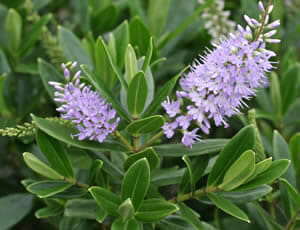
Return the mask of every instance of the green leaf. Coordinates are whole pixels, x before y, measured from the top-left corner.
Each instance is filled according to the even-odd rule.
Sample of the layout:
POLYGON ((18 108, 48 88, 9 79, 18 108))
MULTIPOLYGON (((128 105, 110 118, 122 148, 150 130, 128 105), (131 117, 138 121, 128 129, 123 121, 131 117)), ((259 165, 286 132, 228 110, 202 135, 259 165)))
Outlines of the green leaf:
POLYGON ((14 9, 9 9, 8 12, 6 20, 6 24, 5 26, 8 40, 8 48, 13 56, 16 56, 16 52, 17 52, 19 48, 21 43, 22 29, 22 19, 18 12, 14 9))
POLYGON ((45 198, 50 197, 56 194, 64 191, 72 186, 72 184, 68 182, 60 180, 47 180, 43 181, 39 181, 30 185, 27 187, 26 187, 28 191, 36 195, 41 198, 45 198))
POLYGON ((47 178, 54 179, 61 179, 64 177, 37 158, 37 157, 32 154, 28 152, 24 152, 26 153, 23 153, 24 160, 28 167, 29 167, 34 171, 39 174, 47 178))
POLYGON ((272 162, 272 157, 270 157, 266 159, 257 163, 255 166, 255 170, 253 174, 247 179, 247 181, 251 181, 253 179, 257 177, 255 176, 257 176, 264 172, 271 166, 272 162))
POLYGON ((250 223, 250 221, 247 215, 239 208, 235 205, 229 201, 225 199, 220 196, 213 193, 208 193, 208 195, 209 199, 213 201, 216 206, 228 214, 241 220, 246 222, 250 223))
POLYGON ((150 148, 148 148, 140 152, 129 155, 129 156, 126 160, 125 164, 124 165, 124 169, 126 170, 133 164, 138 160, 144 158, 146 158, 147 159, 151 170, 155 169, 158 165, 160 160, 158 156, 152 147, 150 148))
POLYGON ((116 22, 118 18, 118 14, 119 15, 117 7, 116 8, 115 4, 112 4, 102 9, 100 8, 95 14, 92 19, 92 25, 93 31, 94 31, 98 34, 100 34, 109 30, 112 29, 116 22))
POLYGON ((27 32, 26 33, 22 41, 20 49, 20 56, 24 56, 29 50, 31 48, 32 48, 35 43, 40 39, 42 31, 44 27, 49 22, 52 17, 52 15, 51 14, 47 14, 39 19, 36 23, 32 25, 31 29, 27 32))
POLYGON ((56 70, 56 68, 52 65, 42 59, 41 60, 39 57, 38 62, 39 73, 44 86, 52 100, 54 99, 54 94, 56 91, 54 87, 50 85, 49 86, 49 81, 62 82, 64 82, 64 76, 56 70))
POLYGON ((130 44, 128 44, 125 55, 125 74, 126 72, 127 83, 130 84, 130 83, 137 73, 138 71, 138 67, 137 60, 135 52, 133 48, 130 44))
POLYGON ((130 121, 130 119, 127 113, 122 107, 119 102, 120 101, 117 101, 112 92, 108 89, 100 78, 96 78, 92 73, 87 66, 81 66, 82 70, 83 70, 87 77, 99 92, 109 103, 111 103, 113 108, 117 111, 119 116, 120 116, 127 121, 130 121))
POLYGON ((135 219, 132 219, 124 222, 122 219, 123 218, 119 218, 117 219, 112 223, 111 230, 140 230, 139 225, 135 219))
POLYGON ((241 130, 227 143, 222 151, 219 155, 209 175, 208 180, 208 186, 212 186, 217 185, 221 183, 225 174, 227 171, 236 160, 240 157, 242 153, 248 150, 253 148, 255 143, 255 132, 254 127, 251 125, 246 127, 241 130))
POLYGON ((264 172, 259 175, 254 179, 238 188, 239 191, 241 191, 254 188, 260 186, 260 185, 269 184, 286 172, 287 168, 289 167, 290 161, 285 159, 283 159, 279 160, 273 161, 272 165, 264 172))
POLYGON ((288 110, 285 114, 282 120, 282 122, 284 127, 288 126, 292 126, 295 125, 300 124, 299 109, 300 111, 300 98, 298 98, 288 109, 288 110))
POLYGON ((121 189, 121 196, 123 201, 127 199, 127 198, 131 198, 133 206, 137 211, 142 204, 145 196, 146 195, 149 188, 150 182, 150 167, 148 162, 145 157, 133 163, 124 176, 121 189))
POLYGON ((103 163, 104 162, 98 159, 97 159, 94 161, 93 162, 89 172, 88 183, 89 185, 93 184, 97 183, 97 182, 99 179, 100 173, 103 163))
POLYGON ((178 205, 180 209, 181 215, 191 224, 197 229, 205 229, 199 218, 200 218, 200 215, 182 202, 183 203, 179 203, 178 205))
POLYGON ((127 131, 132 134, 137 135, 154 132, 158 130, 163 126, 165 122, 164 118, 160 115, 156 115, 142 119, 136 120, 130 123, 127 128, 127 131))
POLYGON ((121 200, 119 196, 108 190, 100 187, 92 186, 93 187, 89 188, 89 191, 93 197, 96 201, 98 205, 102 208, 108 213, 114 216, 119 216, 119 214, 118 209, 121 204, 121 200))
POLYGON ((282 113, 285 114, 289 107, 295 100, 299 91, 295 82, 299 82, 300 74, 300 64, 298 63, 292 65, 283 75, 280 82, 280 83, 282 98, 282 113))
MULTIPOLYGON (((160 230, 171 230, 169 229, 176 230, 194 230, 196 229, 192 226, 194 225, 189 224, 186 219, 178 215, 173 215, 169 216, 157 223, 157 227, 158 226, 160 230)), ((212 229, 208 229, 206 230, 210 230, 212 229)))
POLYGON ((217 194, 230 201, 234 203, 240 204, 244 204, 253 201, 255 201, 263 197, 268 194, 272 191, 272 187, 267 185, 261 185, 261 186, 254 188, 246 190, 240 191, 229 191, 231 192, 223 191, 218 191, 217 194))
POLYGON ((124 222, 125 221, 126 221, 130 219, 134 216, 134 208, 130 198, 127 199, 121 204, 119 208, 119 212, 124 222))
POLYGON ((284 103, 282 103, 281 96, 280 86, 279 79, 278 75, 274 72, 271 72, 270 78, 271 76, 270 92, 272 104, 272 106, 274 109, 275 110, 277 119, 280 119, 281 117, 282 105, 283 107, 284 103))
POLYGON ((115 39, 116 43, 117 55, 117 60, 116 62, 119 68, 122 69, 124 64, 125 53, 130 39, 129 34, 130 36, 128 23, 126 20, 116 28, 113 32, 115 39))
POLYGON ((83 48, 79 39, 69 30, 63 27, 59 26, 58 29, 58 36, 59 42, 65 56, 68 61, 76 61, 80 64, 85 64, 91 67, 92 67, 92 63, 88 55, 83 48))
POLYGON ((55 168, 57 172, 64 176, 69 178, 73 178, 74 176, 73 169, 70 160, 67 155, 66 151, 60 143, 54 139, 46 135, 38 129, 36 136, 36 139, 39 146, 41 150, 47 159, 51 166, 51 167, 55 168))
POLYGON ((177 206, 171 203, 166 201, 163 199, 158 199, 154 198, 156 199, 149 199, 144 201, 144 202, 140 208, 136 213, 135 215, 136 219, 137 219, 144 222, 154 222, 164 218, 170 215, 178 210, 177 206))
POLYGON ((35 217, 38 219, 42 219, 52 217, 58 216, 64 213, 64 207, 59 205, 52 205, 50 206, 49 206, 39 209, 35 212, 35 217))
POLYGON ((142 72, 138 72, 134 77, 130 83, 129 86, 128 90, 127 99, 128 110, 131 114, 133 118, 137 118, 141 112, 143 112, 147 96, 148 90, 148 88, 144 73, 142 72))
POLYGON ((163 186, 167 185, 180 183, 181 180, 183 175, 184 175, 185 170, 184 168, 180 169, 174 167, 172 168, 166 168, 154 170, 152 174, 152 178, 151 182, 155 185, 159 186, 163 186))
POLYGON ((33 197, 32 195, 24 194, 11 194, 6 196, 2 196, 0 199, 0 224, 1 222, 0 230, 5 230, 9 229, 19 222, 20 221, 31 211, 33 204, 33 197))
POLYGON ((95 66, 96 72, 94 81, 101 85, 102 81, 108 89, 112 88, 115 82, 115 78, 116 78, 114 71, 111 64, 112 58, 105 43, 101 37, 100 36, 97 40, 95 47, 95 66))
POLYGON ((88 192, 87 189, 78 187, 79 186, 72 186, 64 191, 54 195, 50 198, 57 199, 75 199, 79 198, 84 197, 86 196, 88 192))
POLYGON ((248 150, 241 155, 226 172, 222 183, 219 187, 223 190, 228 191, 232 190, 240 186, 241 185, 254 173, 255 169, 255 154, 252 150, 248 150))
POLYGON ((215 153, 221 151, 224 147, 229 141, 229 139, 208 139, 194 144, 192 149, 186 147, 182 144, 164 144, 153 146, 153 147, 159 156, 168 157, 181 157, 184 155, 192 156, 196 156, 215 153))
POLYGON ((64 215, 70 217, 80 218, 89 219, 96 219, 96 212, 98 208, 98 206, 95 200, 87 199, 73 199, 68 201, 67 201, 65 205, 64 215))
POLYGON ((300 133, 297 133, 290 139, 289 146, 290 151, 291 155, 291 159, 294 167, 296 176, 296 181, 297 187, 299 190, 300 186, 300 164, 299 166, 300 158, 300 133))
POLYGON ((8 61, 4 52, 0 49, 0 75, 11 72, 11 69, 9 65, 8 61))
POLYGON ((133 46, 133 47, 137 49, 138 51, 139 56, 146 56, 147 52, 149 48, 149 41, 151 36, 149 31, 139 17, 135 17, 130 21, 129 25, 130 35, 130 42, 133 46))
POLYGON ((154 38, 150 37, 149 45, 145 59, 143 63, 142 70, 143 72, 147 74, 146 72, 148 67, 150 64, 153 52, 153 39, 154 38))
MULTIPOLYGON (((209 159, 210 158, 206 155, 202 156, 199 156, 192 160, 190 166, 190 170, 187 167, 182 178, 179 186, 179 190, 180 194, 183 194, 192 191, 190 190, 191 186, 191 179, 190 175, 191 175, 190 171, 191 171, 194 183, 198 183, 197 182, 202 176, 207 166, 208 166, 209 159)), ((183 155, 186 156, 187 158, 187 155, 183 155)))
POLYGON ((280 182, 282 182, 288 191, 294 201, 296 202, 298 210, 300 207, 300 195, 296 189, 285 179, 284 178, 280 178, 280 182))
POLYGON ((172 91, 176 84, 178 79, 181 75, 182 73, 188 69, 188 67, 185 67, 183 70, 170 80, 159 90, 158 91, 155 96, 153 101, 152 102, 143 114, 143 117, 147 117, 153 115, 161 106, 161 104, 172 91))
POLYGON ((148 16, 149 26, 150 30, 155 37, 158 38, 165 26, 168 15, 169 6, 170 0, 162 0, 164 1, 158 0, 153 0, 148 2, 148 16))
POLYGON ((74 128, 72 128, 68 125, 62 125, 52 121, 37 117, 33 115, 32 116, 32 117, 37 127, 50 136, 69 145, 80 148, 95 151, 125 151, 126 149, 117 142, 110 140, 104 141, 103 143, 87 141, 79 141, 78 139, 74 138, 71 137, 71 134, 75 134, 79 132, 74 128))
POLYGON ((185 163, 187 167, 187 169, 189 176, 190 187, 192 194, 194 194, 195 188, 195 182, 192 169, 191 161, 187 155, 184 155, 182 158, 182 159, 185 163))

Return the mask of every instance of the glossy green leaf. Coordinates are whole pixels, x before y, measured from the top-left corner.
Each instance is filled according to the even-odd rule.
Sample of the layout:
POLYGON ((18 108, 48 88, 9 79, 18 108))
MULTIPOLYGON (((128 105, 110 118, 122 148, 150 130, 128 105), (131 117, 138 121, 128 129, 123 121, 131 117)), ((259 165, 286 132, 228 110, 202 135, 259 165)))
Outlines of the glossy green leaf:
POLYGON ((125 221, 130 220, 134 215, 134 208, 130 198, 127 199, 121 204, 119 208, 119 212, 124 222, 125 221))
POLYGON ((188 69, 188 67, 186 67, 179 73, 165 84, 162 88, 160 88, 154 97, 154 99, 152 102, 143 114, 143 117, 147 117, 153 115, 160 107, 161 109, 161 104, 167 97, 172 91, 176 84, 178 79, 181 75, 182 73, 188 69))
POLYGON ((300 186, 300 164, 299 166, 300 158, 300 133, 297 133, 290 139, 289 146, 290 151, 291 155, 291 159, 294 167, 296 176, 296 181, 297 187, 299 190, 300 186))
POLYGON ((250 181, 260 174, 267 170, 271 165, 272 163, 272 157, 270 157, 266 159, 257 163, 255 166, 255 170, 253 174, 246 180, 249 181, 250 181))
POLYGON ((296 189, 285 179, 284 178, 280 178, 280 182, 282 182, 288 191, 294 201, 296 202, 298 210, 300 207, 300 195, 296 189))
POLYGON ((53 217, 61 215, 64 211, 64 207, 59 205, 54 206, 53 204, 52 206, 48 206, 37 210, 35 213, 35 217, 39 219, 41 219, 53 217))
POLYGON ((96 217, 96 211, 98 207, 98 206, 95 200, 87 199, 74 199, 67 201, 65 205, 64 215, 70 217, 82 218, 87 219, 95 219, 96 217))
POLYGON ((191 224, 197 229, 205 229, 203 225, 200 220, 200 215, 189 207, 182 202, 183 203, 179 203, 178 205, 180 209, 181 215, 191 224))
POLYGON ((53 169, 54 167, 56 171, 62 175, 69 178, 73 178, 74 176, 73 170, 70 159, 69 158, 66 151, 62 145, 59 142, 43 133, 42 131, 38 130, 36 135, 36 139, 39 146, 41 150, 47 159, 53 169))
POLYGON ((184 168, 180 169, 179 169, 175 167, 171 168, 165 168, 154 170, 152 174, 151 181, 154 184, 158 186, 163 186, 167 185, 180 183, 181 180, 183 175, 184 175, 185 170, 184 168))
POLYGON ((37 117, 33 115, 32 116, 32 117, 37 127, 50 136, 69 145, 80 148, 95 151, 125 151, 126 149, 117 142, 110 140, 104 141, 103 143, 87 141, 80 141, 76 138, 72 138, 70 134, 75 134, 79 132, 74 128, 73 128, 68 125, 63 125, 59 124, 56 122, 37 117))
MULTIPOLYGON (((189 223, 188 223, 186 219, 178 215, 171 215, 158 222, 156 226, 159 227, 160 230, 171 230, 169 229, 176 230, 195 230, 194 226, 189 223)), ((206 230, 210 230, 212 229, 208 229, 206 230)))
POLYGON ((299 91, 299 88, 297 88, 297 84, 294 82, 298 82, 300 77, 300 64, 298 63, 292 65, 283 75, 280 82, 280 83, 282 98, 282 110, 283 114, 287 111, 289 107, 295 100, 299 91))
POLYGON ((23 41, 21 44, 20 51, 20 55, 23 56, 28 52, 30 48, 32 48, 35 43, 40 39, 42 31, 44 27, 49 22, 52 17, 52 15, 51 14, 47 14, 39 19, 36 23, 34 23, 29 31, 27 31, 23 39, 23 41))
POLYGON ((222 151, 219 155, 209 175, 208 180, 208 185, 210 186, 217 185, 221 183, 225 174, 227 171, 236 160, 240 157, 242 153, 248 150, 253 148, 255 143, 255 132, 254 127, 251 125, 244 128, 237 133, 226 145, 222 151))
POLYGON ((130 121, 130 119, 127 113, 121 106, 119 102, 115 97, 111 91, 111 90, 107 88, 101 79, 94 76, 94 75, 89 69, 87 66, 81 66, 82 70, 83 70, 87 77, 95 87, 106 100, 110 103, 111 103, 113 108, 117 111, 119 116, 120 116, 127 121, 130 121))
POLYGON ((153 39, 154 38, 150 37, 149 45, 146 56, 145 55, 145 59, 142 66, 142 71, 147 74, 146 72, 148 67, 150 64, 153 52, 153 39))
POLYGON ((286 159, 283 159, 279 160, 273 161, 272 165, 264 172, 259 175, 254 179, 238 188, 238 190, 245 190, 257 187, 261 185, 268 184, 272 183, 272 182, 283 174, 285 173, 289 166, 290 162, 290 161, 286 159))
POLYGON ((127 128, 127 131, 132 134, 137 135, 154 132, 158 130, 163 126, 165 122, 164 118, 160 115, 155 115, 153 116, 137 120, 130 123, 127 128))
POLYGON ((274 109, 275 110, 277 119, 280 119, 281 117, 281 113, 283 104, 281 95, 279 79, 278 75, 274 72, 271 72, 271 77, 270 92, 272 104, 272 106, 274 109))
POLYGON ((112 223, 111 230, 140 230, 139 225, 135 219, 131 219, 127 221, 124 222, 122 219, 123 218, 119 218, 117 219, 112 223))
POLYGON ((47 180, 43 181, 39 181, 28 186, 27 189, 27 190, 41 198, 45 198, 50 197, 56 194, 64 191, 72 186, 72 184, 68 182, 60 180, 47 180))
POLYGON ((24 218, 31 210, 33 206, 33 196, 28 194, 11 194, 6 196, 2 196, 0 199, 0 230, 6 230, 11 228, 12 227, 24 218))
POLYGON ((130 21, 129 25, 130 37, 130 42, 133 46, 133 47, 137 49, 138 51, 139 56, 146 56, 149 46, 149 41, 151 36, 149 31, 139 17, 135 17, 130 21))
POLYGON ((134 77, 137 73, 138 71, 138 67, 137 60, 135 52, 133 48, 130 44, 128 44, 125 55, 125 71, 128 85, 130 83, 134 77))
POLYGON ((119 196, 118 196, 112 192, 104 188, 94 186, 90 188, 89 187, 89 191, 93 197, 96 201, 98 205, 102 208, 108 213, 114 216, 119 216, 119 212, 118 209, 121 204, 121 200, 119 196))
POLYGON ((63 27, 59 26, 58 29, 58 39, 61 47, 65 56, 68 61, 77 61, 81 66, 81 64, 85 64, 91 67, 92 67, 92 63, 88 55, 83 48, 79 39, 69 30, 63 27))
POLYGON ((160 161, 159 157, 158 156, 152 147, 148 148, 146 148, 146 149, 140 152, 129 155, 129 156, 126 160, 125 164, 124 165, 124 169, 126 170, 133 164, 138 160, 144 158, 146 158, 149 164, 151 170, 155 169, 158 165, 160 161))
POLYGON ((262 185, 251 189, 240 191, 229 191, 231 192, 223 191, 218 191, 217 194, 230 201, 234 203, 240 204, 244 204, 249 202, 257 200, 263 197, 268 194, 272 191, 272 187, 267 185, 262 185))
POLYGON ((170 0, 162 0, 164 1, 158 0, 151 0, 153 1, 149 1, 148 10, 149 29, 156 38, 158 38, 165 26, 168 15, 169 6, 170 0))
POLYGON ((74 199, 81 198, 86 196, 88 192, 87 189, 78 187, 79 186, 73 186, 59 193, 52 196, 51 198, 56 199, 74 199))
POLYGON ((184 155, 182 158, 182 159, 185 163, 187 167, 187 169, 186 167, 189 177, 190 191, 191 189, 192 194, 194 194, 195 188, 195 182, 193 173, 192 168, 191 161, 187 155, 184 155))
POLYGON ((116 28, 113 32, 116 42, 117 56, 117 60, 116 62, 119 68, 122 69, 124 64, 125 53, 130 39, 129 26, 127 21, 126 20, 116 28))
POLYGON ((52 100, 54 99, 54 94, 56 91, 54 87, 50 85, 49 86, 49 81, 62 82, 64 82, 64 76, 60 73, 58 72, 54 66, 47 62, 42 59, 38 59, 38 63, 39 73, 44 86, 52 100))
POLYGON ((95 82, 99 84, 105 83, 105 86, 109 89, 111 89, 114 85, 116 77, 113 69, 111 64, 112 58, 109 52, 108 53, 108 48, 105 43, 101 37, 100 36, 97 40, 95 47, 95 67, 96 73, 94 77, 95 77, 95 82))
POLYGON ((19 48, 21 43, 22 29, 22 19, 19 13, 14 9, 9 9, 8 12, 6 20, 6 24, 5 26, 7 35, 8 47, 8 48, 14 57, 19 48))
POLYGON ((112 29, 115 24, 119 14, 118 11, 117 7, 113 4, 110 5, 102 9, 100 8, 95 14, 92 19, 92 27, 94 31, 98 34, 100 34, 109 30, 112 29))
POLYGON ((98 179, 99 179, 100 173, 103 163, 104 162, 98 159, 94 161, 93 162, 89 172, 88 183, 89 184, 93 184, 97 183, 98 179))
POLYGON ((141 207, 140 208, 136 213, 135 215, 136 219, 137 219, 144 222, 154 222, 164 218, 170 215, 178 210, 177 206, 171 203, 166 201, 163 199, 158 199, 154 198, 156 199, 151 199, 145 200, 141 207))
POLYGON ((144 73, 142 72, 138 72, 134 77, 130 83, 129 86, 127 96, 127 100, 128 110, 131 114, 133 118, 137 118, 141 112, 143 112, 147 96, 148 90, 147 84, 144 73))
POLYGON ((51 168, 32 154, 28 152, 24 152, 26 153, 23 153, 24 160, 28 167, 29 167, 34 171, 39 174, 47 178, 54 179, 61 179, 64 177, 61 175, 53 169, 51 168))
POLYGON ((216 206, 228 214, 241 220, 246 222, 250 223, 250 221, 248 217, 244 211, 243 211, 235 205, 229 201, 225 199, 220 196, 213 193, 208 193, 208 195, 209 199, 213 201, 216 206))
POLYGON ((222 184, 220 186, 221 189, 227 191, 233 190, 241 185, 254 173, 255 169, 255 153, 251 150, 247 150, 249 151, 244 152, 232 165, 227 171, 225 174, 222 184))
POLYGON ((130 197, 135 210, 138 210, 140 206, 141 206, 149 188, 150 182, 150 167, 148 162, 145 157, 133 163, 124 176, 121 189, 121 196, 123 201, 130 197))
POLYGON ((190 177, 191 173, 190 172, 191 170, 194 183, 197 183, 198 181, 202 176, 205 170, 208 165, 209 160, 209 156, 205 155, 201 156, 198 156, 192 160, 190 166, 190 170, 188 168, 186 168, 183 176, 179 185, 179 191, 181 194, 184 193, 190 192, 191 185, 191 181, 190 177))

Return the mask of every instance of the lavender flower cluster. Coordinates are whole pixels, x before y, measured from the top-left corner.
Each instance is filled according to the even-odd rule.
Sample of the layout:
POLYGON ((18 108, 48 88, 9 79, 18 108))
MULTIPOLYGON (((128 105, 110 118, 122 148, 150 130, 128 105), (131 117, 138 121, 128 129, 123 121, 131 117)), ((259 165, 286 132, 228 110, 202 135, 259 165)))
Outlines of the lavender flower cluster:
POLYGON ((73 137, 78 136, 79 140, 87 139, 91 140, 95 140, 101 143, 105 140, 107 136, 115 130, 120 120, 119 116, 116 119, 116 111, 108 104, 104 98, 100 96, 98 92, 91 90, 91 86, 87 86, 83 83, 80 82, 80 71, 76 72, 72 79, 70 71, 76 66, 76 63, 66 65, 62 64, 64 75, 68 84, 64 84, 56 82, 49 82, 50 85, 54 86, 57 91, 55 93, 55 101, 62 104, 57 110, 61 113, 62 118, 72 121, 76 126, 79 132, 79 133, 71 136, 73 137), (70 68, 66 67, 70 65, 70 68))
POLYGON ((183 133, 182 144, 192 147, 192 145, 201 138, 197 133, 200 128, 204 133, 208 134, 211 128, 210 119, 217 126, 222 126, 229 127, 226 118, 239 113, 241 108, 246 105, 245 101, 255 94, 256 88, 267 86, 267 80, 266 73, 272 69, 272 63, 269 59, 277 54, 266 49, 266 42, 278 43, 279 39, 270 39, 276 32, 276 30, 266 31, 277 27, 280 24, 278 20, 268 25, 269 15, 272 10, 273 6, 268 6, 268 13, 260 1, 259 8, 262 12, 261 18, 264 24, 260 23, 254 19, 244 16, 248 25, 245 29, 239 25, 237 34, 230 34, 227 38, 220 41, 219 44, 214 44, 214 49, 207 51, 206 55, 195 61, 191 67, 191 71, 180 79, 180 85, 182 90, 176 91, 177 100, 171 102, 169 98, 162 105, 172 121, 164 125, 163 130, 168 139, 174 135, 176 129, 180 129, 183 133), (189 132, 192 123, 196 123, 199 128, 195 128, 189 132), (257 35, 252 31, 259 31, 257 35), (183 106, 187 102, 188 106, 183 106))

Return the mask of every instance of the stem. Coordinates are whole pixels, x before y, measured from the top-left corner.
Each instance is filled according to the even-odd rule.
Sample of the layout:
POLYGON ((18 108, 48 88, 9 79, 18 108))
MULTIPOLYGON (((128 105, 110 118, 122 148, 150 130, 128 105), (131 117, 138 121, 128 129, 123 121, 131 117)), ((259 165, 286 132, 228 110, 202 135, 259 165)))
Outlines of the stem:
POLYGON ((87 184, 79 183, 81 182, 77 181, 74 179, 63 177, 64 182, 65 181, 73 184, 83 188, 88 189, 90 186, 87 184))
POLYGON ((121 142, 126 146, 129 151, 133 151, 133 148, 131 144, 122 136, 118 130, 114 131, 115 136, 118 137, 121 142))
POLYGON ((191 192, 186 194, 180 195, 169 200, 168 201, 168 202, 173 203, 177 203, 185 201, 190 199, 193 198, 206 195, 206 194, 211 192, 215 192, 219 190, 219 187, 207 187, 209 188, 204 188, 196 190, 194 193, 194 194, 191 192))
POLYGON ((293 227, 296 221, 297 216, 300 214, 300 210, 297 210, 293 217, 292 217, 285 228, 285 230, 291 230, 293 227))
POLYGON ((138 149, 138 152, 143 150, 147 147, 151 145, 159 138, 164 134, 164 131, 161 131, 155 135, 143 145, 138 149))
POLYGON ((135 152, 138 152, 139 150, 139 136, 133 136, 133 148, 135 152))
POLYGON ((272 0, 269 0, 267 7, 265 11, 265 12, 262 22, 261 26, 258 32, 254 41, 257 41, 260 35, 263 31, 265 23, 268 13, 270 7, 272 2, 272 0))

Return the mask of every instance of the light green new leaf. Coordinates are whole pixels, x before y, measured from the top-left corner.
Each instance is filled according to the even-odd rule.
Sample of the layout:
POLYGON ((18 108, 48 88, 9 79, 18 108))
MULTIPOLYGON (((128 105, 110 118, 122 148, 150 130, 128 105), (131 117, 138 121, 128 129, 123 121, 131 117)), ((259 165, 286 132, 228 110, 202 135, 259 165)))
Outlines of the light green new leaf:
POLYGON ((119 207, 121 204, 121 200, 119 196, 108 190, 100 187, 92 186, 94 187, 89 188, 89 191, 93 197, 96 201, 98 205, 111 215, 115 216, 119 216, 119 210, 118 212, 119 207))
POLYGON ((245 212, 229 201, 225 199, 220 196, 213 193, 209 193, 208 195, 209 199, 213 201, 216 206, 228 214, 241 220, 246 222, 250 223, 250 221, 248 217, 245 212))
POLYGON ((148 162, 145 157, 133 163, 124 176, 121 189, 121 196, 123 201, 127 199, 127 198, 131 198, 132 203, 135 209, 137 211, 142 204, 144 200, 144 198, 148 191, 150 183, 150 167, 148 162))
POLYGON ((138 71, 138 67, 137 60, 135 52, 133 48, 130 44, 128 44, 125 55, 125 71, 128 85, 130 83, 138 71))
POLYGON ((271 76, 270 92, 271 96, 272 106, 275 110, 276 114, 276 118, 280 120, 282 112, 281 114, 283 104, 281 99, 281 95, 279 79, 278 75, 274 72, 273 73, 272 71, 271 76))
POLYGON ((124 64, 125 53, 130 40, 129 33, 129 26, 127 21, 126 20, 116 28, 113 32, 115 39, 116 42, 117 58, 116 62, 119 68, 122 69, 124 64))
POLYGON ((222 183, 219 187, 224 190, 227 191, 233 190, 241 185, 254 173, 255 169, 255 153, 251 150, 247 150, 249 151, 244 152, 233 164, 227 171, 225 175, 222 183))
POLYGON ((255 130, 253 125, 249 125, 251 126, 247 126, 238 132, 226 145, 222 151, 219 155, 209 175, 208 180, 208 186, 212 186, 220 184, 223 180, 224 175, 231 166, 241 155, 241 154, 250 149, 253 149, 255 142, 255 130))
POLYGON ((119 212, 123 219, 123 221, 126 221, 130 219, 134 216, 134 208, 130 198, 127 199, 121 204, 119 208, 119 212))
POLYGON ((133 118, 137 118, 138 117, 140 113, 142 113, 144 108, 147 96, 148 90, 147 82, 145 78, 145 76, 143 72, 138 72, 134 77, 130 83, 129 86, 127 96, 127 100, 128 110, 131 114, 133 118))
POLYGON ((296 189, 285 179, 284 178, 280 178, 280 182, 282 182, 288 191, 294 201, 296 202, 298 210, 300 207, 300 195, 296 189))
POLYGON ((267 170, 271 165, 272 163, 272 157, 270 157, 266 159, 257 163, 255 166, 255 170, 253 174, 247 179, 247 182, 250 181, 260 174, 267 170))
POLYGON ((300 158, 300 133, 297 133, 290 139, 289 146, 290 151, 291 155, 291 160, 292 160, 296 175, 296 180, 297 188, 300 189, 300 164, 299 166, 300 158))
POLYGON ((28 152, 24 152, 26 153, 23 153, 24 160, 28 167, 29 167, 34 171, 39 174, 47 178, 54 179, 63 179, 63 176, 61 175, 53 169, 51 168, 32 154, 28 152))
POLYGON ((170 0, 151 0, 150 2, 149 0, 148 10, 148 14, 149 26, 150 30, 155 37, 158 38, 165 26, 168 15, 169 6, 170 0))
POLYGON ((38 219, 43 219, 51 217, 59 216, 59 215, 63 214, 64 210, 64 207, 62 206, 57 205, 57 206, 52 205, 50 206, 49 206, 39 209, 35 212, 35 217, 38 219))
POLYGON ((73 184, 70 183, 65 181, 59 180, 47 180, 43 181, 39 181, 32 184, 26 187, 28 191, 34 194, 41 198, 45 198, 50 197, 56 194, 64 191, 72 186, 73 184))
POLYGON ((162 115, 155 115, 150 117, 149 117, 142 119, 141 119, 134 121, 128 125, 127 130, 128 132, 132 134, 137 135, 154 132, 161 128, 164 125, 165 121, 162 115))
POLYGON ((78 218, 91 219, 95 219, 96 217, 96 212, 98 208, 98 206, 95 200, 89 199, 71 199, 73 200, 68 200, 65 205, 64 215, 66 216, 78 218))
POLYGON ((127 221, 123 221, 123 219, 121 218, 116 219, 112 224, 111 229, 112 230, 140 230, 139 225, 135 219, 131 219, 127 221))
POLYGON ((165 199, 160 199, 154 198, 156 199, 151 199, 145 200, 141 207, 140 208, 136 213, 135 215, 136 219, 137 219, 144 222, 154 222, 164 218, 170 215, 178 210, 177 206, 171 203, 164 200, 165 199))
POLYGON ((20 15, 14 8, 8 10, 5 27, 7 35, 8 47, 8 48, 14 57, 19 48, 21 43, 22 29, 22 19, 20 15))

